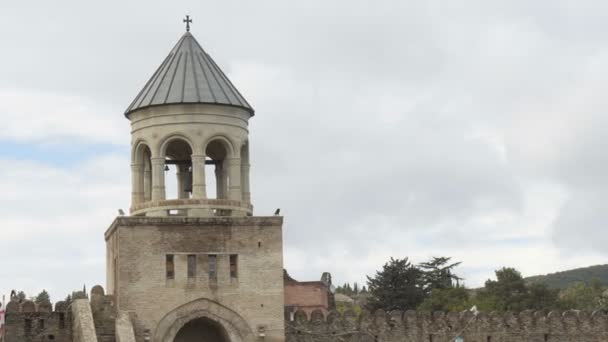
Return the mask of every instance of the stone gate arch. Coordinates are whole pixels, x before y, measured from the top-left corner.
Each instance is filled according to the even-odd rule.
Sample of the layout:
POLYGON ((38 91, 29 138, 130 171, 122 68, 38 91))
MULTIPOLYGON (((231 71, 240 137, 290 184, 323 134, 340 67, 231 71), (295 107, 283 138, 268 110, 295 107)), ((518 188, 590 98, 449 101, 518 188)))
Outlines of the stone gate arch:
POLYGON ((177 308, 170 312, 161 319, 155 331, 153 342, 173 342, 178 333, 187 323, 202 319, 218 324, 225 332, 230 342, 253 342, 255 337, 249 325, 239 314, 228 308, 216 302, 203 298, 192 301, 177 308))

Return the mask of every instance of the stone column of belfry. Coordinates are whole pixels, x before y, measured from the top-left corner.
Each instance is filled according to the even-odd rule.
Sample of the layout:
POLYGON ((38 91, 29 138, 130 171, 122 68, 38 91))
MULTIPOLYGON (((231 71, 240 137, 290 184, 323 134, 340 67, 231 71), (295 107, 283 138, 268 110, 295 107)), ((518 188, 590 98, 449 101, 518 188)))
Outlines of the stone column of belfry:
POLYGON ((132 180, 132 205, 134 205, 143 202, 144 195, 143 190, 143 165, 139 164, 131 164, 132 180))
POLYGON ((238 201, 242 201, 241 184, 241 158, 231 158, 227 160, 228 164, 229 185, 228 194, 228 199, 238 201))
POLYGON ((250 174, 250 164, 245 160, 241 160, 241 183, 242 197, 242 201, 248 204, 252 203, 251 202, 250 193, 249 172, 250 174))
POLYGON ((226 199, 227 176, 226 169, 226 161, 222 160, 217 162, 215 166, 216 182, 216 195, 217 199, 226 199))
POLYGON ((205 155, 191 155, 192 165, 192 172, 193 182, 192 197, 196 199, 204 199, 207 197, 206 194, 205 166, 205 155))
POLYGON ((176 165, 177 188, 177 198, 180 199, 188 198, 189 196, 185 188, 187 182, 186 178, 188 174, 187 166, 181 165, 176 165))
POLYGON ((165 199, 165 177, 164 173, 165 163, 165 157, 151 157, 152 171, 152 201, 159 201, 165 199))
POLYGON ((144 166, 143 177, 144 177, 143 181, 144 193, 144 201, 147 201, 146 202, 151 200, 152 192, 152 180, 151 178, 152 174, 151 170, 151 166, 149 162, 146 162, 144 166))

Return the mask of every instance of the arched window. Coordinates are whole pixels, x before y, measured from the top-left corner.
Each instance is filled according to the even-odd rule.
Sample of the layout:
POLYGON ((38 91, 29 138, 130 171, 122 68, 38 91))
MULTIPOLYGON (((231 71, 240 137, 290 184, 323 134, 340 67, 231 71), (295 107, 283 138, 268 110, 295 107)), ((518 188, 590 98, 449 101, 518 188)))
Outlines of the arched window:
POLYGON ((143 142, 138 144, 133 152, 132 186, 133 188, 132 192, 133 196, 132 200, 133 204, 149 201, 151 198, 152 185, 151 166, 151 153, 150 148, 143 142))

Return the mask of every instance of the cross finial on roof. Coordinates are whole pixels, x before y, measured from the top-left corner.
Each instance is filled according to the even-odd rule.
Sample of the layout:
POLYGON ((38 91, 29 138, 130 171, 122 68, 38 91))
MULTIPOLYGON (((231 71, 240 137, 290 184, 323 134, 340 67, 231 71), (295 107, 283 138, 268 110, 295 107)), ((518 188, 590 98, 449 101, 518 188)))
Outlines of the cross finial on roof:
POLYGON ((192 23, 192 19, 189 18, 189 15, 186 15, 186 19, 183 19, 183 22, 186 23, 186 29, 188 33, 190 30, 190 23, 192 23))

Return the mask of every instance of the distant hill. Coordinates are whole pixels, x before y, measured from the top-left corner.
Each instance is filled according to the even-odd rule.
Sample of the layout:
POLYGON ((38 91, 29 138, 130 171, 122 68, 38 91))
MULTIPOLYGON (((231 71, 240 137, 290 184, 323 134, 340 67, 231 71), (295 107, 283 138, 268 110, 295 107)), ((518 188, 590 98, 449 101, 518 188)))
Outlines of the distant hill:
POLYGON ((595 265, 595 266, 573 269, 571 270, 543 275, 533 276, 525 278, 527 283, 545 283, 551 288, 565 289, 577 282, 589 282, 591 279, 596 278, 600 280, 603 285, 608 285, 608 265, 595 265))

